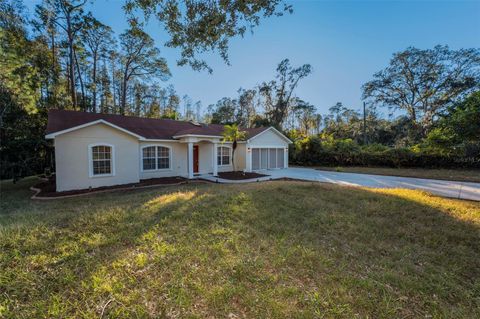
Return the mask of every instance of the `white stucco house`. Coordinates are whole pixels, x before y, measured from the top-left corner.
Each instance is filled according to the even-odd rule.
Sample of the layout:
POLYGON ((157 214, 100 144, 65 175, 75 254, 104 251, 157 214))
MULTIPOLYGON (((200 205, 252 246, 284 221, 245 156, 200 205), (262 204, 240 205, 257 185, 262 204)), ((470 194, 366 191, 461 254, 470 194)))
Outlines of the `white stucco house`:
MULTIPOLYGON (((134 183, 144 179, 179 176, 191 179, 204 174, 212 174, 217 177, 218 172, 233 171, 231 143, 222 141, 223 125, 197 123, 164 119, 153 119, 116 115, 101 114, 60 110, 51 110, 48 115, 46 138, 54 140, 55 153, 56 191, 64 191, 134 183)), ((239 142, 235 154, 235 169, 248 172, 264 169, 282 169, 288 167, 288 147, 291 141, 285 136, 273 127, 241 129, 246 132, 246 139, 239 142)))

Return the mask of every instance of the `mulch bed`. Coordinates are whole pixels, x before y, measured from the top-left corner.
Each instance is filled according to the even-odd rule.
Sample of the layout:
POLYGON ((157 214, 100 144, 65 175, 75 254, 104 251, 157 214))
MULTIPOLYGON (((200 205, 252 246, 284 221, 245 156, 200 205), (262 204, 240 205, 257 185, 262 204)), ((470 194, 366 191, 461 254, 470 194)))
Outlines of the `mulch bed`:
POLYGON ((252 172, 248 172, 236 171, 234 172, 222 172, 218 173, 218 177, 225 179, 232 180, 237 180, 252 179, 262 177, 266 177, 270 175, 268 175, 260 174, 252 172))
POLYGON ((119 189, 126 190, 134 189, 148 186, 159 185, 171 185, 176 184, 187 183, 188 179, 181 177, 173 177, 155 178, 142 180, 138 183, 134 183, 117 185, 86 189, 66 191, 60 192, 56 192, 56 187, 55 178, 51 177, 48 181, 44 181, 37 184, 33 187, 41 191, 34 196, 37 198, 47 198, 64 197, 84 194, 100 192, 119 189))

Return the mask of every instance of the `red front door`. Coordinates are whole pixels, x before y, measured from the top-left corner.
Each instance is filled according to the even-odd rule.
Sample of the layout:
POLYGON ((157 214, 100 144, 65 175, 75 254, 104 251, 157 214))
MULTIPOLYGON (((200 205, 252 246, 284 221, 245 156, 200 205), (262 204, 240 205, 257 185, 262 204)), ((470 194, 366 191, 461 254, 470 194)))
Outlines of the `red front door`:
POLYGON ((193 150, 193 171, 194 173, 198 173, 199 171, 199 147, 198 145, 194 145, 193 150))

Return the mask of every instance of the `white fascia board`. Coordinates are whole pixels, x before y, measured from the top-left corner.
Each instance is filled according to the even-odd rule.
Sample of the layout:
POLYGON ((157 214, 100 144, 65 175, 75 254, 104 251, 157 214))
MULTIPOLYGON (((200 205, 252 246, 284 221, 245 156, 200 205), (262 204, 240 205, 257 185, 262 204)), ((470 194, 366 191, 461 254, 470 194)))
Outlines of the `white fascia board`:
POLYGON ((288 149, 289 148, 288 146, 284 147, 283 146, 281 147, 277 145, 261 144, 263 145, 247 145, 247 148, 253 149, 266 148, 284 149, 288 149))
POLYGON ((74 131, 83 128, 98 124, 104 124, 111 127, 138 138, 138 139, 142 140, 146 139, 144 137, 113 124, 102 119, 98 119, 100 120, 97 120, 80 125, 67 129, 60 131, 59 131, 45 135, 46 140, 47 139, 52 139, 59 135, 74 131))
POLYGON ((143 142, 177 142, 178 144, 179 140, 173 139, 152 139, 144 138, 140 140, 143 142))
POLYGON ((209 135, 205 135, 189 134, 181 134, 183 135, 177 135, 172 137, 174 138, 191 137, 210 138, 221 138, 224 136, 209 135))

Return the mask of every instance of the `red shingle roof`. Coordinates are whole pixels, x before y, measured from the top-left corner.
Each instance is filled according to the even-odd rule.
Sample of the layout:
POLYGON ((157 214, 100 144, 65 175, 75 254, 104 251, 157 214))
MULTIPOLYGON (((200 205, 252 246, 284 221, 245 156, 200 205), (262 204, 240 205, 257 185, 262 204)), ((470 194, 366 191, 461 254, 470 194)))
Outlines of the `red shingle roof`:
MULTIPOLYGON (((117 115, 81 112, 77 111, 55 110, 51 110, 48 114, 48 121, 46 134, 54 133, 99 120, 103 120, 135 134, 139 135, 147 139, 171 139, 175 136, 190 134, 196 135, 215 136, 221 136, 224 128, 224 125, 214 124, 195 124, 190 122, 165 119, 156 119, 117 115)), ((258 128, 244 128, 243 131, 247 132, 247 138, 254 137, 268 128, 260 127, 258 128)))

